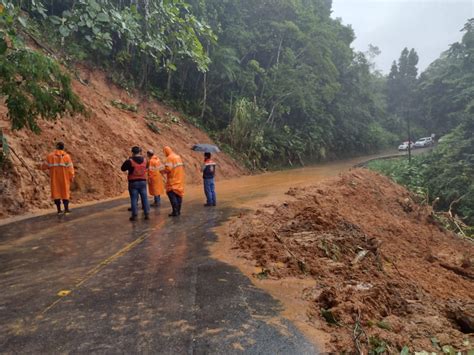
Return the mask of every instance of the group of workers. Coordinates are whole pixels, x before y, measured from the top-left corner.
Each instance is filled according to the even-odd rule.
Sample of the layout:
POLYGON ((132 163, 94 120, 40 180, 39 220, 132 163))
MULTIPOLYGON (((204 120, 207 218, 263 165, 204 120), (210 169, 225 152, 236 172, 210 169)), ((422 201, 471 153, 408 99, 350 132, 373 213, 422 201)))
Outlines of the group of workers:
MULTIPOLYGON (((152 149, 148 150, 145 158, 140 147, 134 146, 131 150, 132 156, 125 160, 122 165, 121 170, 128 173, 128 187, 131 204, 131 214, 130 221, 136 221, 138 214, 138 200, 141 199, 142 208, 144 212, 144 219, 149 219, 150 205, 148 198, 148 192, 153 198, 152 207, 159 207, 161 203, 161 196, 166 192, 172 207, 172 212, 168 215, 175 218, 181 214, 181 208, 184 195, 185 174, 183 160, 167 145, 163 150, 166 157, 163 165, 152 149)), ((44 170, 49 170, 51 185, 51 196, 57 208, 58 213, 70 213, 69 205, 71 184, 74 178, 74 169, 72 160, 69 154, 65 152, 64 142, 58 142, 54 151, 47 156, 45 163, 40 166, 44 170), (64 206, 62 211, 61 200, 64 206)), ((206 197, 206 202, 204 206, 209 207, 216 206, 215 180, 216 164, 211 157, 211 153, 204 153, 204 163, 202 167, 204 190, 206 197)))

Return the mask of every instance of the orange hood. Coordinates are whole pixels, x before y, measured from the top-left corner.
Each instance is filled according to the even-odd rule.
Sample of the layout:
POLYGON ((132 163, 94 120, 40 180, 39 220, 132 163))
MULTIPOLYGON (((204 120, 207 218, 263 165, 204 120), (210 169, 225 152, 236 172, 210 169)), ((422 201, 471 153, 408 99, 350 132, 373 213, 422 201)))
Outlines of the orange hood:
POLYGON ((173 150, 168 146, 164 147, 164 152, 167 157, 172 154, 173 154, 173 150))

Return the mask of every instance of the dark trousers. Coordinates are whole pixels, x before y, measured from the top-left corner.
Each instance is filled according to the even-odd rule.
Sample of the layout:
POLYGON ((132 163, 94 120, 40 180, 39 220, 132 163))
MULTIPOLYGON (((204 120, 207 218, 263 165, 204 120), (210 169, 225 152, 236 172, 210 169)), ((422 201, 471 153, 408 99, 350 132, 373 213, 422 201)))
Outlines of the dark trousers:
POLYGON ((129 181, 129 191, 131 202, 132 216, 137 216, 138 212, 138 200, 139 196, 140 196, 145 215, 148 215, 150 211, 149 201, 147 195, 147 185, 146 181, 129 181))
POLYGON ((204 184, 204 190, 206 197, 207 201, 207 205, 210 205, 215 206, 216 204, 216 198, 215 187, 214 178, 205 178, 204 180, 203 178, 204 184))
POLYGON ((181 211, 182 199, 182 197, 172 191, 168 191, 167 194, 169 198, 172 208, 173 211, 171 212, 175 215, 180 215, 181 211))
MULTIPOLYGON (((59 199, 55 199, 54 202, 57 208, 58 212, 61 212, 61 200, 59 199)), ((65 211, 69 211, 69 200, 62 200, 64 205, 65 211)))

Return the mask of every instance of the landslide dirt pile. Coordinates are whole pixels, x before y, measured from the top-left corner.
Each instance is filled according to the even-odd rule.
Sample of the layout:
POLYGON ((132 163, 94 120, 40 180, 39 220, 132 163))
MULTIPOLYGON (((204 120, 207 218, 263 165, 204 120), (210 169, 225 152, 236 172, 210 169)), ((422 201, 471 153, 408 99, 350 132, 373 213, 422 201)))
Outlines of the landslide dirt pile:
POLYGON ((309 308, 304 310, 315 327, 321 328, 331 334, 331 342, 326 346, 333 351, 380 351, 397 352, 407 345, 410 351, 438 351, 449 349, 466 350, 473 348, 474 302, 474 244, 445 231, 434 222, 429 207, 419 205, 406 189, 375 173, 361 169, 356 169, 336 179, 307 188, 292 189, 287 194, 293 197, 282 205, 270 206, 234 220, 230 226, 236 247, 244 252, 244 257, 252 259, 264 271, 256 276, 280 279, 287 277, 310 277, 316 280, 315 288, 301 290, 302 296, 309 300, 309 308))
MULTIPOLYGON (((76 179, 72 189, 72 203, 115 197, 127 190, 126 178, 120 170, 123 160, 127 158, 133 145, 139 145, 146 149, 153 148, 163 160, 162 146, 169 145, 183 158, 186 165, 187 183, 199 182, 201 176, 199 170, 202 158, 201 154, 191 152, 190 147, 196 143, 212 143, 211 139, 203 132, 183 119, 180 114, 155 101, 145 101, 136 96, 130 96, 127 92, 108 82, 103 72, 79 67, 77 79, 73 83, 74 90, 81 99, 89 111, 88 117, 78 116, 62 119, 55 122, 41 122, 42 133, 38 136, 26 130, 11 132, 5 105, 0 104, 0 126, 7 138, 9 143, 18 156, 11 154, 11 167, 0 172, 0 218, 10 215, 21 214, 33 209, 51 207, 49 182, 47 174, 35 168, 54 147, 54 142, 60 140, 65 142, 67 151, 71 154, 76 170, 76 179)), ((222 153, 215 157, 219 167, 219 178, 225 178, 238 176, 246 172, 233 159, 222 153)))

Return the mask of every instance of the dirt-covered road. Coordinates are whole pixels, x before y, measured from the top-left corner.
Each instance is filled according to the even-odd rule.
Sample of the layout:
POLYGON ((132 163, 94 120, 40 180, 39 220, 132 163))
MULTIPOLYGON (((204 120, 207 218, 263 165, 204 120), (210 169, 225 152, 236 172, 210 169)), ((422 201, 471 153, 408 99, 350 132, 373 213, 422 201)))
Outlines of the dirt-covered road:
POLYGON ((89 352, 112 353, 257 353, 314 353, 318 350, 281 313, 282 306, 268 294, 257 288, 236 268, 211 257, 207 247, 217 240, 213 229, 253 201, 280 196, 288 187, 309 184, 338 174, 366 158, 360 158, 309 168, 272 173, 224 181, 217 186, 218 208, 204 208, 201 187, 191 187, 185 198, 182 216, 175 220, 168 217, 168 202, 160 210, 154 210, 150 221, 140 220, 134 224, 128 221, 128 200, 117 200, 76 209, 68 216, 46 215, 0 226, 0 353, 52 353, 89 352))

